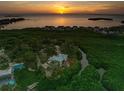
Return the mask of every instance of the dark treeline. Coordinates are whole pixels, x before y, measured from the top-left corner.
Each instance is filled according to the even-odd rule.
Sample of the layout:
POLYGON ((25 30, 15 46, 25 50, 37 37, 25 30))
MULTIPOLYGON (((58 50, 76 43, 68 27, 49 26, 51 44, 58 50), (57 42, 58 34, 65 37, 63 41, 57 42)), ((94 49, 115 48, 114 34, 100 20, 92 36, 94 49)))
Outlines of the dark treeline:
POLYGON ((54 26, 47 26, 43 27, 31 28, 24 28, 24 30, 35 30, 33 29, 37 30, 36 29, 43 31, 48 31, 52 32, 53 31, 58 31, 56 32, 61 31, 70 31, 68 32, 73 31, 78 31, 82 30, 89 31, 91 29, 92 31, 92 27, 88 27, 78 26, 71 26, 73 27, 69 26, 56 26, 58 27, 54 26))
MULTIPOLYGON (((54 32, 58 31, 57 32, 59 31, 66 32, 70 31, 68 32, 75 31, 83 31, 81 30, 85 31, 83 30, 87 31, 91 31, 99 33, 109 35, 113 35, 111 34, 115 35, 119 35, 124 33, 124 25, 120 25, 120 26, 105 27, 101 27, 95 26, 97 27, 91 27, 77 26, 56 26, 58 27, 54 26, 48 26, 42 27, 28 28, 21 29, 23 30, 28 30, 32 31, 37 29, 39 31, 49 31, 51 32, 56 31, 54 32)), ((20 31, 20 30, 14 29, 12 30, 15 30, 20 31)), ((20 20, 24 20, 22 19, 17 19, 20 20)), ((1 26, 3 26, 2 24, 1 26)))

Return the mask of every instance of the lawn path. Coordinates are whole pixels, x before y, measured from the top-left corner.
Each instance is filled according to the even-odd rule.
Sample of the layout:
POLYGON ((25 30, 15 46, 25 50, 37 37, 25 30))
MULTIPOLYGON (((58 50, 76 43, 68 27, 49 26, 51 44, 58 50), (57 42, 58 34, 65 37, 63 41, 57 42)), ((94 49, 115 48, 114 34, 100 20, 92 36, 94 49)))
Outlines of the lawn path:
POLYGON ((79 76, 81 73, 89 64, 87 57, 87 56, 79 47, 79 51, 80 51, 82 55, 82 59, 80 61, 81 66, 81 70, 79 72, 79 76))

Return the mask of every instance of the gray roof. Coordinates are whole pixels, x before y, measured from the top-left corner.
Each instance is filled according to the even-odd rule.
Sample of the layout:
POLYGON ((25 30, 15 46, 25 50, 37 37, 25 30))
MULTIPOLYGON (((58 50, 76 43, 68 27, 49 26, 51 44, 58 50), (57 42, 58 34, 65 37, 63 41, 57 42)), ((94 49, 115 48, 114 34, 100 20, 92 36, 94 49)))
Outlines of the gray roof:
POLYGON ((63 54, 57 54, 59 55, 55 55, 49 58, 48 61, 53 61, 62 62, 67 60, 68 56, 69 55, 63 54))

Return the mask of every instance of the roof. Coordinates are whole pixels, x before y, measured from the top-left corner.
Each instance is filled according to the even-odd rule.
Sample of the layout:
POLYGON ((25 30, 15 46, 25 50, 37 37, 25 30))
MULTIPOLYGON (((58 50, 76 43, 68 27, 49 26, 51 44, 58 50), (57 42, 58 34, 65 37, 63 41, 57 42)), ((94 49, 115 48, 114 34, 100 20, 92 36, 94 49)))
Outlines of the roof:
POLYGON ((55 55, 49 58, 48 61, 53 61, 62 62, 67 60, 68 55, 64 54, 57 54, 59 55, 55 55))
POLYGON ((6 70, 0 70, 0 77, 12 74, 12 68, 10 68, 6 70))

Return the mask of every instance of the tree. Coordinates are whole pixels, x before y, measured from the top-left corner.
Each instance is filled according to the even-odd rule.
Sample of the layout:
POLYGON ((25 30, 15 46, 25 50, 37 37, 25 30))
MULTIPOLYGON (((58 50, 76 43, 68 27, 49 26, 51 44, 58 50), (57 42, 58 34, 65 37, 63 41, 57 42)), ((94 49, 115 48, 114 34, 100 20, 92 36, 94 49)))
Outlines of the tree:
POLYGON ((27 67, 29 67, 35 69, 36 67, 36 57, 35 53, 34 53, 31 51, 26 51, 23 55, 23 59, 27 67))

